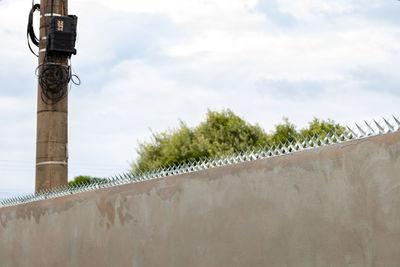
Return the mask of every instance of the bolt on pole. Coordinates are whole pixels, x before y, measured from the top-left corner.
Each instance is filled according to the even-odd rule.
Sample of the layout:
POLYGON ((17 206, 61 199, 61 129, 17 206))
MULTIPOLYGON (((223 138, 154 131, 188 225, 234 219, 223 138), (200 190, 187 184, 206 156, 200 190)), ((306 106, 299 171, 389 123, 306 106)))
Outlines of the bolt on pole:
MULTIPOLYGON (((67 185, 68 179, 68 93, 59 101, 46 100, 43 95, 43 89, 39 81, 38 86, 37 119, 36 150, 36 170, 35 189, 36 193, 44 190, 58 187, 63 185, 67 185)), ((45 61, 46 53, 47 38, 49 30, 50 21, 53 16, 67 15, 68 7, 68 0, 40 0, 40 32, 39 55, 39 73, 43 72, 43 62, 45 61)), ((46 61, 56 64, 68 64, 68 60, 66 57, 52 56, 46 58, 46 61)), ((65 84, 65 89, 67 93, 68 84, 65 84)))

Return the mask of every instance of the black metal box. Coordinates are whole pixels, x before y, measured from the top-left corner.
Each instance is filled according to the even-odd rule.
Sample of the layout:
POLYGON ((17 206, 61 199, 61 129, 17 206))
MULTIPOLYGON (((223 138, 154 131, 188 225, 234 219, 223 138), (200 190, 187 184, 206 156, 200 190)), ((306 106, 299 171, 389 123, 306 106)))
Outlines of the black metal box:
POLYGON ((72 54, 76 54, 75 44, 76 40, 77 16, 71 15, 69 16, 64 16, 52 17, 50 21, 49 29, 49 33, 47 41, 47 53, 50 55, 58 54, 63 55, 70 57, 72 54))

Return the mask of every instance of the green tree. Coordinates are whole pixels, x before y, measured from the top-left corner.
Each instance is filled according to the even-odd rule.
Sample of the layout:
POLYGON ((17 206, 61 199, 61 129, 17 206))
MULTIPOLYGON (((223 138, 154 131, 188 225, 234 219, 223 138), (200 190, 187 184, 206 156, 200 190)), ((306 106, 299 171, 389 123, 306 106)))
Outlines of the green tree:
POLYGON ((138 150, 139 158, 132 165, 133 171, 140 169, 152 169, 157 168, 178 162, 191 161, 212 155, 226 153, 243 150, 251 146, 266 145, 268 136, 257 124, 253 125, 245 121, 228 109, 221 112, 209 111, 206 116, 206 120, 196 127, 190 129, 185 123, 181 122, 178 128, 164 132, 152 134, 152 138, 150 142, 140 143, 138 150))
POLYGON ((307 127, 297 131, 296 126, 284 117, 282 123, 275 125, 275 129, 269 134, 256 124, 251 124, 234 114, 231 110, 227 109, 220 112, 214 111, 208 111, 205 120, 195 127, 191 128, 187 126, 184 122, 180 122, 179 127, 174 129, 159 133, 153 133, 150 142, 139 143, 138 154, 138 159, 131 164, 132 171, 151 169, 156 169, 162 166, 167 166, 172 164, 195 160, 213 155, 224 154, 228 154, 237 151, 242 151, 254 146, 278 146, 288 141, 293 142, 296 138, 301 140, 301 135, 306 136, 312 136, 318 134, 324 137, 325 133, 331 131, 335 131, 338 133, 345 128, 329 119, 326 121, 315 118, 311 121, 307 127))
POLYGON ((296 127, 294 124, 289 122, 288 118, 284 117, 283 118, 284 123, 279 124, 275 125, 275 129, 271 134, 270 139, 268 143, 271 145, 278 145, 286 143, 288 141, 292 142, 296 139, 295 138, 299 137, 299 133, 297 132, 296 127))
POLYGON ((329 119, 327 121, 321 120, 317 118, 314 118, 313 121, 309 122, 309 124, 307 128, 305 128, 300 131, 301 135, 305 137, 307 136, 311 136, 319 135, 323 138, 325 137, 327 133, 332 132, 334 132, 339 135, 343 132, 346 132, 346 128, 337 123, 333 120, 329 119))
POLYGON ((68 182, 68 186, 70 187, 83 184, 90 184, 92 183, 105 181, 106 179, 94 177, 88 176, 76 176, 73 181, 68 182))

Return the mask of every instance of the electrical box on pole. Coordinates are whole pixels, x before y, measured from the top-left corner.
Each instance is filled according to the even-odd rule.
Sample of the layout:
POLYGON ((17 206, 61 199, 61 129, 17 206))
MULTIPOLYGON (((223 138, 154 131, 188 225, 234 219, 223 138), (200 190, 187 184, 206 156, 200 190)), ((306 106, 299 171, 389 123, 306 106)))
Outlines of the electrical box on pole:
POLYGON ((71 15, 72 16, 53 17, 50 22, 49 34, 47 44, 47 53, 50 55, 63 55, 70 58, 72 54, 76 55, 75 43, 76 39, 77 20, 77 16, 71 15))

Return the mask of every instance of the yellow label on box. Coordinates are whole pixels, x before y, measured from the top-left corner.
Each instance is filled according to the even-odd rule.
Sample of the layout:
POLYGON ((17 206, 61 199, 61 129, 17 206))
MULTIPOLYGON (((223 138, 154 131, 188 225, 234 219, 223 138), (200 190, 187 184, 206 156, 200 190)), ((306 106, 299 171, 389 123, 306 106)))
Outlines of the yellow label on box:
POLYGON ((60 20, 58 21, 57 22, 57 31, 63 31, 64 29, 64 22, 60 20))

